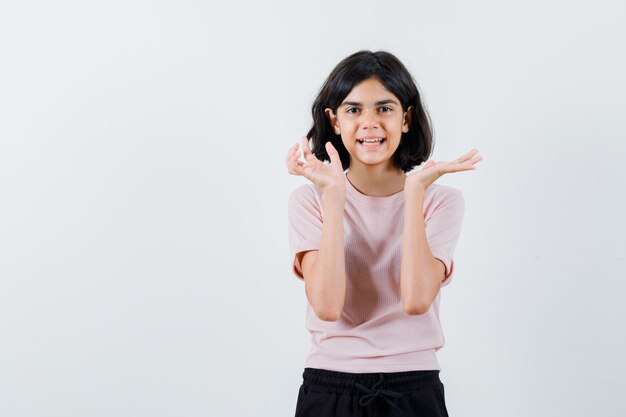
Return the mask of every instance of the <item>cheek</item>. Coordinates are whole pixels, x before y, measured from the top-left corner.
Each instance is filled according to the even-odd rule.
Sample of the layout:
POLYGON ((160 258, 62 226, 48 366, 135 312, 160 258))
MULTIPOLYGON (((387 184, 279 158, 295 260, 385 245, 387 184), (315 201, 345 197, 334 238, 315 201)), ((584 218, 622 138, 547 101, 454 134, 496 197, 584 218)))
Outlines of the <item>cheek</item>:
POLYGON ((349 124, 345 124, 342 128, 342 132, 343 132, 347 135, 353 135, 355 134, 357 130, 357 126, 353 123, 347 123, 349 124))
POLYGON ((341 135, 344 142, 349 142, 352 144, 356 135, 358 128, 353 125, 342 125, 341 130, 341 135))
POLYGON ((387 129, 392 131, 399 130, 402 128, 403 122, 401 118, 397 118, 399 119, 389 120, 389 122, 385 126, 387 129))

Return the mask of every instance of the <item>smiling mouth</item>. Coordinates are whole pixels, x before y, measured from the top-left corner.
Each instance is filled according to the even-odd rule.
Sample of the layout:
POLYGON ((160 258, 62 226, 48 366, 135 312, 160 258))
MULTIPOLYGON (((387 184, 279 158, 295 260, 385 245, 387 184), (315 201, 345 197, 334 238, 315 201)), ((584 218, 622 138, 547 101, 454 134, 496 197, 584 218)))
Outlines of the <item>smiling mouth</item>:
POLYGON ((357 139, 357 142, 362 145, 368 146, 372 146, 381 144, 385 142, 386 140, 386 138, 380 138, 375 140, 367 139, 368 140, 357 139))

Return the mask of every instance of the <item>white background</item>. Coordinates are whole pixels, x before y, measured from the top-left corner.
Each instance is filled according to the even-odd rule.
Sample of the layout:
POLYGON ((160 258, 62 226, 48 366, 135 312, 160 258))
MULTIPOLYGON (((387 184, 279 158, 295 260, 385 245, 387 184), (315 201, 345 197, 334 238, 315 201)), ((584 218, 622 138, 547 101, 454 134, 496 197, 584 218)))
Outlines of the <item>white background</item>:
POLYGON ((452 160, 476 146, 484 157, 477 170, 446 175, 438 181, 462 189, 466 200, 465 225, 455 253, 455 281, 443 289, 441 309, 446 345, 439 353, 448 409, 452 416, 626 416, 625 265, 625 156, 626 60, 624 49, 626 7, 622 1, 294 2, 232 2, 180 1, 38 2, 1 1, 0 5, 0 417, 168 416, 292 416, 310 340, 304 324, 305 288, 291 273, 288 255, 286 204, 289 193, 307 180, 287 174, 284 160, 288 148, 311 128, 310 105, 327 75, 340 60, 359 49, 387 50, 397 55, 415 76, 433 120, 436 136, 435 160, 452 160))

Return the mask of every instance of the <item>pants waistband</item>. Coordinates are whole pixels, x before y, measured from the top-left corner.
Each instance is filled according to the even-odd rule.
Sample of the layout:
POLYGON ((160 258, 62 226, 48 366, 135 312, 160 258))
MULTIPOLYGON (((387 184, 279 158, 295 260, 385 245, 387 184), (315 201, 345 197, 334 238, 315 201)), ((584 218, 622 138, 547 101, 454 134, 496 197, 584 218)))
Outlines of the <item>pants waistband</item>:
POLYGON ((413 391, 422 388, 440 386, 439 370, 426 370, 395 372, 369 373, 351 373, 306 367, 303 373, 303 384, 306 388, 321 392, 347 392, 354 395, 364 393, 363 387, 375 388, 374 390, 383 388, 387 390, 397 391, 401 392, 406 391, 413 391))

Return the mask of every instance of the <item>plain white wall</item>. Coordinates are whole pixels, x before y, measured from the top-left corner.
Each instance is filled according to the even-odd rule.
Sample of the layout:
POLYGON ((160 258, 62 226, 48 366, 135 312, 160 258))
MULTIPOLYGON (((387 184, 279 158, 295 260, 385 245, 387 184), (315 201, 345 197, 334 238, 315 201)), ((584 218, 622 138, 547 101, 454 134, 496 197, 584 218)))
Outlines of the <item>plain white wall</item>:
POLYGON ((441 309, 446 345, 439 353, 448 409, 453 416, 624 416, 626 287, 624 282, 626 187, 623 160, 626 150, 623 118, 626 107, 625 4, 617 1, 295 2, 124 1, 104 2, 0 2, 0 411, 2 417, 167 416, 292 416, 310 339, 304 325, 305 297, 303 284, 292 275, 288 255, 286 204, 292 190, 307 180, 286 174, 285 153, 310 128, 310 105, 326 76, 342 58, 360 49, 387 50, 399 56, 416 78, 434 122, 436 141, 435 160, 451 160, 476 146, 484 157, 477 170, 443 176, 438 182, 462 188, 467 203, 464 228, 455 253, 456 279, 443 290, 441 309))

